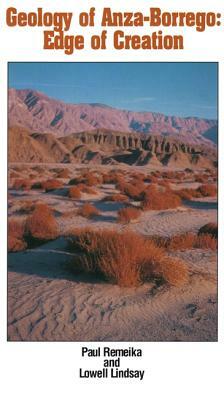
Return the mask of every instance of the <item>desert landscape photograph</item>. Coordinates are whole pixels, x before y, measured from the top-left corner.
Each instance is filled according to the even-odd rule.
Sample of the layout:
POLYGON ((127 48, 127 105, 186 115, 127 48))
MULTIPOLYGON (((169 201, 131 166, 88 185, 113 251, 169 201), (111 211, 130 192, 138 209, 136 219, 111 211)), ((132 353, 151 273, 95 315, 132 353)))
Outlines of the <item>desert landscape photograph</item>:
POLYGON ((218 63, 176 63, 70 63, 22 63, 8 63, 8 341, 189 341, 217 341, 217 305, 218 181, 218 63))

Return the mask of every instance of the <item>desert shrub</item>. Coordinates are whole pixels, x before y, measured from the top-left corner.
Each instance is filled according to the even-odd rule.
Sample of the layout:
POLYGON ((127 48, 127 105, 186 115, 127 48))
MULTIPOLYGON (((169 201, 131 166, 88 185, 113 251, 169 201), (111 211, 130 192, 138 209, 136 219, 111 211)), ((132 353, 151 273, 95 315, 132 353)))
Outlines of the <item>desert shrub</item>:
POLYGON ((195 244, 194 248, 201 248, 205 249, 216 250, 218 245, 217 240, 217 238, 209 234, 201 234, 196 237, 195 244))
POLYGON ((185 177, 185 172, 181 171, 165 171, 164 173, 163 171, 161 175, 163 179, 171 180, 175 181, 173 180, 183 180, 185 177))
POLYGON ((131 176, 132 179, 140 181, 145 181, 146 178, 147 180, 147 178, 145 174, 140 172, 135 172, 137 173, 132 173, 131 176))
POLYGON ((164 250, 158 247, 151 241, 133 232, 117 232, 109 230, 98 231, 84 230, 80 230, 74 237, 71 242, 70 246, 79 256, 75 261, 75 267, 91 273, 98 273, 104 276, 108 280, 121 286, 136 286, 144 282, 155 278, 173 285, 178 285, 183 283, 187 280, 188 272, 187 266, 182 261, 169 257, 165 254, 164 250))
POLYGON ((144 194, 145 186, 141 181, 138 181, 134 183, 135 184, 125 182, 123 186, 117 185, 116 187, 121 190, 120 191, 131 199, 135 201, 141 201, 143 198, 144 194))
POLYGON ((197 237, 198 236, 193 233, 189 232, 186 233, 174 235, 170 237, 154 237, 153 239, 157 245, 162 247, 168 250, 176 251, 177 250, 184 250, 193 248, 197 237))
POLYGON ((141 201, 143 197, 144 190, 142 186, 143 185, 137 185, 127 184, 125 188, 124 192, 127 196, 133 200, 137 201, 141 201))
POLYGON ((129 182, 130 184, 130 185, 138 187, 138 190, 142 192, 144 191, 146 187, 145 183, 142 180, 135 178, 133 179, 129 182))
POLYGON ((57 178, 62 179, 68 179, 70 175, 70 173, 69 169, 66 168, 58 172, 57 177, 57 178))
POLYGON ((59 233, 59 229, 57 221, 53 214, 52 210, 50 208, 47 204, 37 204, 32 214, 27 218, 25 226, 25 236, 28 242, 36 241, 45 241, 53 239, 57 237, 59 233))
POLYGON ((95 206, 90 203, 85 203, 84 205, 80 207, 78 211, 78 215, 79 215, 86 218, 91 218, 95 216, 99 215, 99 211, 95 206))
POLYGON ((161 279, 171 285, 176 286, 180 286, 186 284, 188 280, 189 275, 189 271, 187 266, 186 263, 178 258, 176 258, 168 256, 164 256, 160 262, 156 263, 153 264, 151 271, 146 269, 145 273, 146 279, 149 272, 149 279, 151 275, 158 279, 161 279))
POLYGON ((183 200, 191 200, 193 198, 199 198, 201 197, 201 193, 197 190, 199 189, 187 188, 183 188, 185 189, 182 189, 175 191, 176 195, 177 195, 183 200))
MULTIPOLYGON (((194 190, 192 189, 187 189, 189 188, 185 189, 176 190, 176 195, 180 197, 182 201, 183 200, 191 200, 194 195, 194 190)), ((195 189, 195 193, 197 194, 197 192, 195 189)))
POLYGON ((70 210, 62 212, 61 215, 66 218, 75 216, 76 214, 77 216, 77 212, 75 208, 74 210, 70 210))
POLYGON ((102 181, 99 176, 97 176, 90 172, 88 172, 84 175, 83 179, 84 178, 83 184, 84 183, 89 186, 95 186, 101 183, 102 181))
POLYGON ((35 207, 35 210, 39 209, 38 210, 38 211, 44 213, 48 214, 52 214, 53 216, 53 211, 51 207, 46 203, 42 202, 38 202, 35 207))
POLYGON ((70 180, 69 183, 70 185, 74 185, 83 184, 90 186, 95 186, 102 183, 102 178, 98 175, 96 175, 90 172, 86 172, 81 175, 70 180))
POLYGON ((175 172, 173 171, 164 171, 166 172, 162 172, 161 175, 163 179, 174 179, 175 177, 175 172))
POLYGON ((168 238, 162 237, 153 237, 151 238, 157 246, 161 247, 170 251, 181 251, 189 249, 198 248, 202 248, 214 250, 217 248, 217 238, 213 237, 211 234, 205 233, 198 235, 194 233, 190 232, 186 232, 186 233, 175 235, 168 238))
POLYGON ((25 225, 24 221, 18 220, 20 219, 10 218, 8 222, 8 231, 9 235, 13 236, 17 238, 23 238, 24 233, 25 229, 25 225))
POLYGON ((202 185, 197 189, 198 193, 200 193, 202 197, 215 196, 217 195, 217 189, 216 185, 210 184, 205 184, 207 185, 202 185))
POLYGON ((115 188, 121 192, 124 193, 126 185, 127 185, 127 181, 122 177, 118 177, 115 185, 115 188))
POLYGON ((82 183, 78 183, 75 187, 79 189, 81 192, 94 195, 97 194, 97 191, 93 188, 92 187, 87 185, 87 184, 82 183))
POLYGON ((32 183, 31 180, 27 179, 15 179, 14 184, 13 182, 12 188, 16 190, 30 190, 31 188, 32 183))
POLYGON ((157 187, 153 185, 151 185, 148 190, 144 194, 144 198, 142 202, 142 206, 143 210, 162 210, 175 208, 181 205, 181 200, 179 196, 174 192, 169 189, 165 188, 164 192, 159 191, 157 187))
POLYGON ((68 189, 68 196, 71 198, 76 199, 80 199, 81 197, 81 192, 79 188, 77 187, 72 187, 68 189))
POLYGON ((182 234, 172 236, 168 241, 167 246, 169 249, 170 250, 182 250, 189 249, 194 247, 196 235, 190 232, 182 234))
POLYGON ((111 173, 104 173, 102 176, 103 184, 116 184, 116 180, 115 176, 110 174, 111 173))
POLYGON ((118 222, 123 223, 128 223, 132 221, 136 220, 140 217, 141 213, 141 210, 135 207, 125 207, 127 208, 120 209, 118 212, 118 222))
POLYGON ((27 247, 27 245, 25 241, 9 235, 8 238, 8 251, 11 252, 17 252, 25 250, 27 247))
POLYGON ((160 178, 161 176, 161 172, 158 170, 154 171, 152 171, 151 174, 151 176, 153 176, 157 178, 160 178))
POLYGON ((8 251, 10 252, 14 252, 21 251, 25 249, 26 249, 27 245, 23 237, 25 229, 25 225, 24 221, 19 220, 12 218, 10 218, 8 224, 8 251))
POLYGON ((125 181, 122 175, 119 174, 115 172, 109 172, 111 173, 103 174, 102 176, 102 180, 104 184, 113 184, 117 185, 121 184, 122 185, 125 181))
POLYGON ((176 172, 175 173, 175 179, 177 180, 181 180, 182 181, 185 177, 185 173, 182 171, 178 171, 176 172))
POLYGON ((58 181, 60 180, 54 179, 50 179, 44 182, 42 182, 42 188, 45 189, 46 192, 52 191, 60 188, 63 186, 62 182, 58 181))
POLYGON ((195 175, 195 181, 199 183, 207 183, 208 179, 208 176, 203 174, 199 174, 195 175))
POLYGON ((83 183, 79 183, 76 185, 74 186, 76 187, 81 191, 83 191, 85 189, 86 185, 83 183))
POLYGON ((114 193, 116 194, 109 195, 104 198, 103 201, 108 202, 106 201, 111 202, 127 202, 129 200, 127 196, 123 194, 119 193, 114 193))
POLYGON ((215 223, 209 223, 207 224, 206 224, 199 229, 198 234, 199 235, 209 234, 211 236, 215 238, 218 238, 218 225, 215 223))

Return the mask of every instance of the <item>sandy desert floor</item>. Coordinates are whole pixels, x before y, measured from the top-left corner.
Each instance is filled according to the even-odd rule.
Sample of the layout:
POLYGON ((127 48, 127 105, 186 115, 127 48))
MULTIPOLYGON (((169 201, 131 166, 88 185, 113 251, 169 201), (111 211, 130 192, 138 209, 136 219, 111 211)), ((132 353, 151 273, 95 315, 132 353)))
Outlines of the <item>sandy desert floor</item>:
MULTIPOLYGON (((71 229, 78 227, 111 228, 118 230, 131 229, 146 236, 157 235, 166 237, 185 232, 197 232, 202 225, 211 222, 217 222, 217 198, 207 197, 186 201, 176 209, 144 211, 138 220, 126 225, 117 222, 117 213, 120 208, 124 207, 124 203, 102 201, 106 195, 116 193, 115 185, 111 184, 103 184, 96 188, 96 194, 92 195, 84 193, 79 201, 64 196, 68 179, 63 179, 64 187, 47 193, 39 190, 18 191, 9 185, 9 218, 23 219, 26 215, 21 210, 21 205, 28 200, 45 202, 53 208, 60 228, 60 238, 37 247, 14 253, 8 254, 8 340, 67 341, 217 341, 217 252, 209 249, 191 249, 180 251, 175 251, 175 255, 187 262, 190 272, 190 282, 182 287, 158 286, 154 283, 146 283, 136 288, 123 288, 82 274, 74 275, 68 267, 74 256, 68 250, 66 237, 71 229), (90 220, 76 214, 76 209, 86 202, 90 202, 96 206, 101 214, 90 220)), ((178 182, 171 183, 172 188, 196 187, 200 185, 189 178, 178 182)), ((72 175, 75 166, 69 166, 72 175)), ((133 200, 130 204, 137 205, 133 200)))

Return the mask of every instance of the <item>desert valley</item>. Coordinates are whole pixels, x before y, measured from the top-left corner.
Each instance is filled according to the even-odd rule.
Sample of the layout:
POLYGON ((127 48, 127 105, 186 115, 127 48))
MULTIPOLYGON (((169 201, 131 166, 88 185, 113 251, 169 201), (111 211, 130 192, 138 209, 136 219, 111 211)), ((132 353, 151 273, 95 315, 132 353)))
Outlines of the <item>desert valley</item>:
POLYGON ((184 118, 148 112, 135 112, 118 109, 99 104, 67 104, 36 91, 9 89, 8 180, 8 339, 17 341, 217 341, 217 120, 194 117, 184 118))

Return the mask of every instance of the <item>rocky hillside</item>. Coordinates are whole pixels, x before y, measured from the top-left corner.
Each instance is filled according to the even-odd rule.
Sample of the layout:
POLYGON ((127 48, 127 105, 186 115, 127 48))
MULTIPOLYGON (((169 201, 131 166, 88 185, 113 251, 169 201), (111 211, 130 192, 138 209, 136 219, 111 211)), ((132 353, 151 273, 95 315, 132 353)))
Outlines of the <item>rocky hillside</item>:
POLYGON ((156 168, 163 166, 178 168, 194 167, 199 168, 210 168, 216 165, 216 151, 209 146, 203 145, 189 145, 179 140, 174 136, 165 137, 146 134, 132 133, 112 132, 109 130, 99 130, 77 133, 58 138, 53 133, 32 133, 20 127, 13 127, 9 129, 9 162, 16 162, 41 163, 73 163, 96 164, 111 164, 113 165, 121 163, 131 165, 149 165, 156 168))
POLYGON ((100 104, 68 104, 48 97, 42 93, 31 90, 23 90, 9 89, 9 127, 17 126, 25 128, 31 132, 48 133, 52 133, 58 137, 67 136, 74 132, 91 131, 104 128, 114 131, 127 132, 134 132, 157 135, 170 136, 176 136, 184 142, 198 144, 202 143, 211 145, 217 141, 217 121, 192 117, 186 118, 180 118, 177 116, 166 116, 162 114, 150 112, 136 112, 116 109, 100 104))

